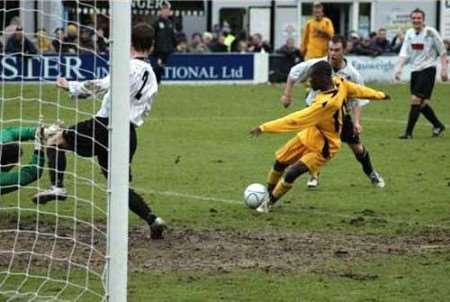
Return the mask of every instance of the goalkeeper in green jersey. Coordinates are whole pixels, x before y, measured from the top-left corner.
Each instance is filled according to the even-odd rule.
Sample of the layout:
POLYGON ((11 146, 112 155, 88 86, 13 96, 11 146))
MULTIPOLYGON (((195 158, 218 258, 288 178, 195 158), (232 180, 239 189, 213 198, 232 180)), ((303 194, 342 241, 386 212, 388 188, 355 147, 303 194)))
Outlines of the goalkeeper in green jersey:
POLYGON ((0 133, 0 194, 3 195, 18 190, 21 186, 25 186, 37 180, 41 175, 45 160, 44 153, 44 142, 46 135, 46 129, 42 127, 9 127, 1 130, 0 133), (19 170, 11 171, 18 163, 23 152, 20 146, 20 141, 27 141, 30 140, 34 140, 34 150, 31 161, 28 164, 22 165, 19 170))

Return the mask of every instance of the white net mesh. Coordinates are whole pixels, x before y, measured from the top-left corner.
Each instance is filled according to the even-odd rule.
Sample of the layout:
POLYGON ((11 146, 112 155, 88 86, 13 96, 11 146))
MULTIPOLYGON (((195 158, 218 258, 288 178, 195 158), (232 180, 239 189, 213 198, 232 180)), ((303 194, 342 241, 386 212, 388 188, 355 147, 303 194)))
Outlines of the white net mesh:
MULTIPOLYGON (((79 157, 74 153, 66 152, 67 164, 64 184, 67 191, 67 200, 51 201, 45 204, 33 203, 32 196, 49 188, 50 184, 46 159, 41 177, 29 184, 23 170, 30 162, 34 153, 33 146, 33 137, 21 137, 19 144, 23 153, 14 169, 1 172, 0 231, 0 301, 106 301, 106 241, 107 203, 108 195, 107 184, 94 157, 79 157), (5 188, 14 188, 10 178, 19 170, 20 184, 16 190, 6 193, 5 188)), ((85 80, 104 76, 108 71, 108 61, 109 1, 54 1, 0 1, 2 34, 0 106, 0 142, 3 146, 10 138, 10 132, 25 128, 38 126, 40 119, 46 125, 62 120, 68 126, 93 117, 100 105, 100 101, 70 99, 66 92, 56 88, 55 81, 58 75, 71 79, 85 80)), ((6 157, 2 150, 2 162, 6 157)))

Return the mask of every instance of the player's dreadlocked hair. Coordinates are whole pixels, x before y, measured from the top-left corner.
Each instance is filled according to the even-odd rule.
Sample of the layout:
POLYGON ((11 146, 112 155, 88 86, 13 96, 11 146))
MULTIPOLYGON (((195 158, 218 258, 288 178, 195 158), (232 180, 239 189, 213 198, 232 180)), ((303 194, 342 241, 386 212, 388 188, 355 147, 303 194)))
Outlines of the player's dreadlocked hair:
POLYGON ((332 68, 330 64, 326 61, 320 61, 316 63, 311 67, 311 71, 310 74, 313 75, 318 75, 326 77, 331 77, 332 73, 332 68))

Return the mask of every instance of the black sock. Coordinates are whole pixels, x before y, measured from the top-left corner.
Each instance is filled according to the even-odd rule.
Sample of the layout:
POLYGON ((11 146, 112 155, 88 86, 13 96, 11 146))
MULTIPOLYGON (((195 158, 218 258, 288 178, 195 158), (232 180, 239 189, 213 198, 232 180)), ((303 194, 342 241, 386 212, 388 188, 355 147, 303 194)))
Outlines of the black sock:
POLYGON ((408 121, 407 125, 406 132, 405 134, 412 135, 412 133, 421 111, 420 105, 411 105, 408 121))
POLYGON ((439 120, 435 114, 432 108, 427 104, 421 108, 421 112, 426 118, 433 126, 435 128, 442 128, 443 126, 443 125, 439 120))
POLYGON ((356 159, 359 161, 363 169, 364 173, 368 176, 373 172, 373 168, 370 157, 369 153, 365 147, 363 147, 363 152, 358 154, 355 154, 356 159))
POLYGON ((47 147, 47 154, 49 171, 51 184, 54 186, 61 187, 61 189, 64 185, 64 172, 66 168, 66 161, 65 152, 61 150, 57 150, 55 146, 47 147))
POLYGON ((277 184, 267 184, 267 189, 269 193, 270 194, 271 194, 276 185, 277 184))
POLYGON ((134 213, 151 225, 155 220, 157 216, 153 214, 150 208, 142 197, 142 196, 137 193, 132 189, 129 189, 129 209, 134 213))
POLYGON ((272 191, 269 191, 269 196, 270 202, 271 204, 275 204, 278 200, 280 198, 275 198, 272 193, 273 190, 272 188, 272 191))

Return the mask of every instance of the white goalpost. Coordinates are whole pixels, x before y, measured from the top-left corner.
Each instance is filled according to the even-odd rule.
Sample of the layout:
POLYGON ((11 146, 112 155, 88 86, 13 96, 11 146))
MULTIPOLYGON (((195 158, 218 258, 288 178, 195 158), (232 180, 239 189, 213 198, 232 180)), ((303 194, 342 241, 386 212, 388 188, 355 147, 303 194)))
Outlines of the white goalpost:
POLYGON ((129 150, 129 58, 131 27, 131 0, 77 0, 71 1, 51 0, 25 1, 0 1, 1 48, 0 59, 0 156, 2 163, 0 174, 0 301, 104 301, 127 302, 129 150), (40 125, 48 125, 63 121, 66 128, 94 117, 100 106, 103 95, 97 92, 90 99, 71 98, 67 92, 57 88, 55 82, 58 76, 80 81, 102 78, 109 73, 111 81, 111 113, 108 126, 109 140, 108 177, 106 181, 95 157, 85 157, 66 151, 67 166, 64 175, 64 186, 67 192, 67 199, 33 203, 32 199, 35 194, 48 189, 51 184, 46 149, 35 142, 36 128, 40 125), (13 169, 2 164, 11 154, 6 155, 4 146, 10 144, 17 145, 16 158, 13 169), (57 48, 53 42, 61 32, 58 28, 62 29, 67 40, 61 40, 57 48), (14 175, 18 176, 18 184, 8 183, 14 175), (32 181, 26 180, 32 170, 36 172, 32 181), (36 51, 30 51, 27 39, 35 46, 36 51), (101 49, 99 41, 104 36, 105 49, 101 49))
POLYGON ((112 132, 110 132, 111 142, 111 149, 109 161, 110 172, 109 185, 111 189, 109 206, 108 233, 108 293, 109 301, 116 302, 126 302, 127 294, 128 222, 128 208, 128 185, 129 177, 128 173, 129 143, 129 98, 129 64, 131 13, 131 1, 112 1, 112 20, 111 24, 113 41, 112 42, 111 61, 112 103, 111 118, 112 132))

